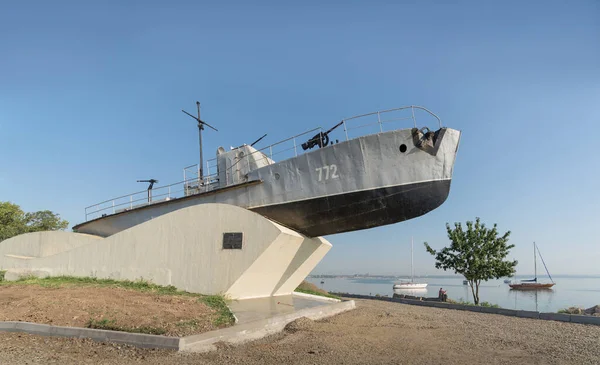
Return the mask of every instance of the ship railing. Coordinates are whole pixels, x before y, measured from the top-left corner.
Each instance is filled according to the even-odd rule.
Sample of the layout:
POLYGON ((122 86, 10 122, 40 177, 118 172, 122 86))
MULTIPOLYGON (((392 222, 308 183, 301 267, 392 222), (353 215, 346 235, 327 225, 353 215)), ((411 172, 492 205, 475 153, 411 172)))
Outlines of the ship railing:
POLYGON ((207 176, 199 183, 197 177, 167 185, 156 187, 149 191, 145 190, 111 199, 89 206, 85 208, 85 221, 101 217, 105 215, 118 213, 140 207, 179 198, 198 193, 207 192, 218 188, 218 178, 217 173, 207 176))
MULTIPOLYGON (((300 149, 302 143, 323 131, 321 127, 318 127, 293 136, 280 141, 246 155, 231 165, 225 172, 225 181, 221 182, 221 186, 228 186, 234 183, 233 176, 236 170, 240 168, 240 164, 245 164, 248 172, 251 170, 250 160, 249 156, 253 156, 255 164, 262 165, 268 165, 273 163, 276 159, 280 161, 300 155, 302 153, 300 149)), ((184 168, 184 180, 188 180, 190 185, 199 180, 199 171, 198 163, 184 168)), ((203 181, 214 172, 216 175, 217 169, 217 159, 215 158, 206 161, 205 171, 209 174, 204 176, 203 181)), ((198 194, 198 192, 194 190, 187 190, 186 195, 198 194)))
MULTIPOLYGON (((343 126, 343 135, 339 139, 330 138, 331 141, 347 140, 355 138, 363 135, 382 132, 397 129, 388 127, 392 123, 404 122, 408 120, 412 120, 412 124, 416 129, 417 123, 415 111, 422 111, 435 119, 440 129, 442 127, 441 119, 435 114, 426 108, 419 106, 412 105, 396 108, 383 110, 365 114, 358 115, 343 119, 340 124, 343 126), (360 130, 360 134, 355 135, 354 131, 360 130), (364 130, 370 126, 371 130, 364 130)), ((318 127, 302 133, 301 133, 268 146, 254 152, 237 161, 231 168, 240 163, 249 163, 249 156, 258 153, 262 153, 263 157, 255 160, 267 159, 281 161, 297 156, 305 152, 300 145, 317 134, 327 131, 322 127, 318 127)), ((340 135, 341 130, 335 130, 333 135, 340 135)))
POLYGON ((275 160, 282 161, 302 154, 301 144, 316 135, 323 132, 323 130, 320 126, 285 139, 257 150, 236 161, 228 170, 226 175, 227 179, 226 184, 229 185, 229 177, 234 169, 239 168, 239 164, 247 164, 247 170, 250 171, 250 156, 253 156, 254 161, 258 164, 263 161, 263 165, 268 165, 274 163, 275 160), (256 157, 257 153, 260 157, 256 157))
POLYGON ((417 121, 415 111, 421 111, 431 118, 435 119, 440 129, 442 126, 441 119, 435 114, 426 108, 414 105, 410 105, 397 108, 389 109, 353 116, 342 120, 346 140, 352 139, 367 134, 376 133, 380 133, 391 130, 398 129, 387 127, 392 123, 404 122, 410 120, 412 121, 413 127, 417 128, 417 121), (370 127, 370 132, 364 132, 364 128, 370 127), (356 135, 352 131, 360 130, 362 131, 356 135))
POLYGON ((211 186, 218 182, 217 170, 217 159, 215 158, 206 161, 205 169, 202 175, 204 175, 202 179, 199 179, 200 174, 199 164, 194 164, 183 168, 183 178, 185 182, 184 187, 185 196, 195 194, 204 191, 197 189, 197 185, 203 185, 207 184, 211 186))

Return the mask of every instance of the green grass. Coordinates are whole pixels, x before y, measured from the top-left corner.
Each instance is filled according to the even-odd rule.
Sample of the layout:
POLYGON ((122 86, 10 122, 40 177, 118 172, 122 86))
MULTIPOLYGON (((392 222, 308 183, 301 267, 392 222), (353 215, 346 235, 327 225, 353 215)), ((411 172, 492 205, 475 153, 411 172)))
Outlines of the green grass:
POLYGON ((125 280, 101 279, 89 277, 55 276, 57 277, 38 278, 30 275, 30 277, 24 277, 14 282, 3 282, 3 284, 8 285, 16 284, 35 285, 46 287, 81 286, 109 287, 129 289, 144 292, 148 292, 156 294, 174 295, 201 296, 201 295, 178 290, 175 286, 161 286, 142 279, 134 281, 125 280))
POLYGON ((0 270, 0 282, 3 282, 4 280, 5 275, 6 271, 0 270))
MULTIPOLYGON (((461 297, 459 300, 455 300, 449 299, 447 301, 448 303, 455 304, 466 305, 475 306, 475 304, 471 302, 467 301, 464 301, 461 297)), ((480 302, 478 306, 484 307, 495 308, 500 308, 500 306, 496 304, 494 304, 484 301, 485 302, 480 302)))
POLYGON ((327 293, 323 293, 311 290, 298 288, 294 291, 298 292, 308 294, 336 299, 341 299, 340 297, 332 294, 327 293))
POLYGON ((233 314, 229 309, 227 305, 225 297, 221 295, 212 295, 210 296, 203 296, 201 299, 205 304, 217 311, 218 315, 214 322, 215 325, 220 327, 220 326, 233 324, 235 321, 233 314))
POLYGON ((158 335, 162 335, 166 333, 166 330, 161 328, 145 326, 139 327, 126 327, 117 325, 115 320, 111 320, 106 318, 99 320, 91 319, 87 322, 86 327, 88 328, 118 331, 134 333, 138 333, 158 335))
MULTIPOLYGON (((221 295, 203 295, 179 290, 173 286, 162 286, 154 284, 146 280, 141 280, 133 281, 125 280, 101 279, 89 277, 83 277, 61 276, 42 278, 32 277, 26 277, 14 282, 8 282, 1 280, 5 272, 0 272, 0 285, 35 285, 54 288, 80 286, 86 286, 116 288, 120 288, 161 295, 176 295, 194 297, 213 309, 217 311, 217 316, 214 322, 215 326, 222 327, 220 326, 233 324, 235 320, 233 315, 227 306, 226 298, 221 295)), ((116 326, 113 330, 119 330, 117 326, 113 322, 101 320, 97 321, 90 320, 90 325, 103 327, 89 327, 107 329, 111 326, 116 326)), ((145 328, 145 332, 139 333, 154 333, 152 331, 161 329, 145 328)), ((133 328, 132 331, 140 330, 133 328)), ((131 332, 129 328, 125 330, 131 332)))

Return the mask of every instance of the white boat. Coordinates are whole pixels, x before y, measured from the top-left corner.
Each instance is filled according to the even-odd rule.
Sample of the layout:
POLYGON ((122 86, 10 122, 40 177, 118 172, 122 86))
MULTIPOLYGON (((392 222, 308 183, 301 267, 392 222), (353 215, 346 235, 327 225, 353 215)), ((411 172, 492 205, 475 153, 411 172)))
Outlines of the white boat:
POLYGON ((428 284, 426 283, 418 283, 406 282, 402 282, 398 284, 394 284, 393 288, 396 289, 406 289, 410 290, 419 289, 424 289, 426 288, 428 284))
POLYGON ((411 280, 409 281, 403 281, 399 283, 393 285, 393 289, 406 289, 411 290, 420 289, 424 289, 427 287, 427 283, 415 283, 414 281, 413 254, 413 240, 411 237, 411 280))

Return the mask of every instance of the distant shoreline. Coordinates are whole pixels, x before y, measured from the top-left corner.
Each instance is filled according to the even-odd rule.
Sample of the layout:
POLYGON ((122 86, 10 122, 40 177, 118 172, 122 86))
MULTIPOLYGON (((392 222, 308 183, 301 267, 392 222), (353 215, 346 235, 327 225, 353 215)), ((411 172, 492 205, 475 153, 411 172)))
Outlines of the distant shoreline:
MULTIPOLYGON (((410 277, 410 274, 400 275, 380 275, 358 274, 342 274, 338 275, 322 274, 316 274, 314 275, 309 275, 308 278, 326 279, 327 278, 333 279, 334 278, 367 279, 369 278, 374 279, 393 279, 410 277)), ((553 278, 566 278, 583 279, 587 278, 594 279, 599 279, 600 275, 578 275, 561 274, 557 275, 552 275, 553 278)), ((464 277, 459 275, 415 275, 416 278, 428 278, 451 279, 464 279, 464 277)), ((530 278, 534 277, 534 274, 525 274, 523 275, 519 274, 511 278, 530 278)))

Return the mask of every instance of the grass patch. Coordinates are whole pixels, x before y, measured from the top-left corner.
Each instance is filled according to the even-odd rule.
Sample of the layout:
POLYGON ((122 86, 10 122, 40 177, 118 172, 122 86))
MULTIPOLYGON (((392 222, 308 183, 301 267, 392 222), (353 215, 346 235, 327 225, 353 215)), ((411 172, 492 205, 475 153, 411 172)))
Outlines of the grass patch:
POLYGON ((84 286, 107 287, 129 289, 144 292, 149 292, 155 294, 173 295, 202 296, 201 295, 178 290, 175 286, 162 286, 154 284, 149 281, 141 279, 134 281, 126 280, 102 279, 86 277, 61 276, 42 278, 31 276, 24 277, 14 282, 6 282, 7 285, 19 284, 30 285, 38 285, 44 287, 57 287, 84 286))
POLYGON ((136 327, 126 327, 117 325, 115 320, 111 320, 106 318, 99 320, 91 319, 87 322, 86 326, 87 328, 107 330, 118 331, 133 333, 137 333, 157 335, 162 335, 168 332, 164 329, 155 327, 146 326, 136 327))
POLYGON ((217 311, 218 315, 214 322, 215 325, 220 327, 220 326, 233 324, 235 321, 233 314, 229 309, 226 302, 225 297, 221 295, 211 295, 209 296, 204 296, 200 299, 207 305, 217 311))
POLYGON ((336 299, 341 299, 341 298, 335 295, 333 295, 313 284, 306 281, 304 281, 294 290, 297 292, 314 295, 326 297, 336 299))
MULTIPOLYGON (((455 304, 466 305, 473 306, 477 306, 473 303, 468 301, 464 301, 461 297, 459 300, 453 300, 448 298, 447 301, 448 303, 455 304)), ((478 306, 482 307, 497 308, 501 308, 499 305, 490 303, 486 301, 482 302, 480 302, 478 306)))
MULTIPOLYGON (((227 306, 226 297, 219 295, 206 295, 186 292, 179 290, 173 286, 160 286, 143 279, 135 281, 125 280, 102 279, 90 277, 56 276, 56 277, 39 278, 31 276, 32 277, 24 277, 17 281, 13 282, 7 282, 0 279, 0 285, 35 285, 53 288, 85 286, 99 287, 118 288, 133 290, 152 294, 165 295, 173 295, 195 297, 202 302, 216 311, 217 316, 213 323, 218 327, 233 324, 235 320, 233 315, 227 306)), ((93 328, 106 329, 130 332, 160 334, 155 331, 161 331, 161 329, 148 327, 132 328, 124 328, 119 326, 107 319, 99 320, 92 320, 87 324, 93 328)))

